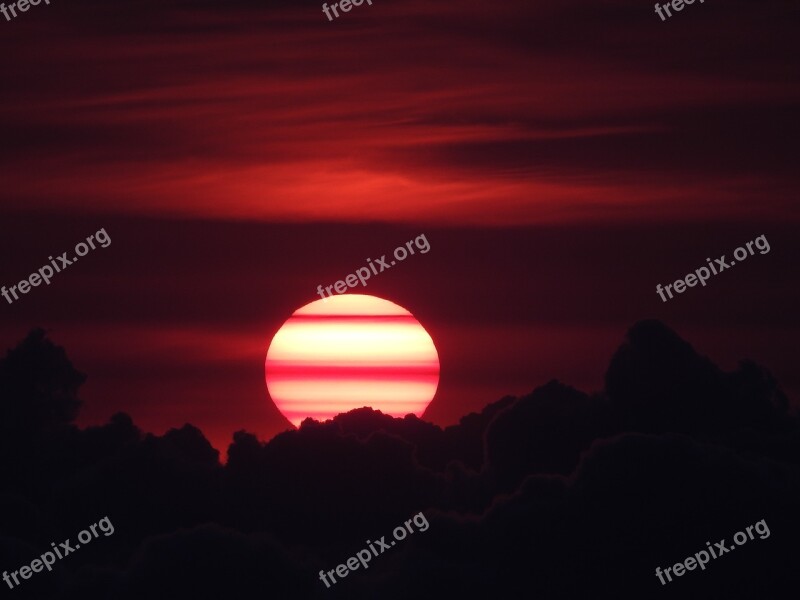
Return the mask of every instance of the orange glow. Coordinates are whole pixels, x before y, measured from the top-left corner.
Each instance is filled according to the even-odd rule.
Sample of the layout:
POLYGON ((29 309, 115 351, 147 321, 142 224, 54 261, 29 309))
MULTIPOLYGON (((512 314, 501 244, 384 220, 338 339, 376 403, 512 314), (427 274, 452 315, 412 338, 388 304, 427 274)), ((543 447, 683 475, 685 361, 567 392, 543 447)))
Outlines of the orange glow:
POLYGON ((275 335, 270 345, 265 362, 266 383, 270 396, 284 416, 297 427, 307 417, 322 421, 356 408, 367 406, 392 416, 401 417, 411 413, 421 417, 437 390, 439 375, 439 359, 432 339, 410 312, 391 302, 369 295, 347 294, 313 302, 297 310, 275 335))

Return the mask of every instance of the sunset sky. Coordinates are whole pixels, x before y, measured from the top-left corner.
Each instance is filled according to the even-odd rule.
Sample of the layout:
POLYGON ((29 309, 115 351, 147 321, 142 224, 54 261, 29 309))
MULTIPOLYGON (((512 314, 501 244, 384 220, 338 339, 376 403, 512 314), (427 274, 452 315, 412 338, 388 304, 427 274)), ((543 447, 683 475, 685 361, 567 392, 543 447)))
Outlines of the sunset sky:
POLYGON ((267 438, 290 426, 266 397, 263 364, 271 338, 295 310, 317 299, 316 286, 330 284, 424 232, 432 248, 379 275, 356 293, 376 294, 409 310, 432 336, 441 362, 439 389, 424 418, 443 426, 507 394, 524 394, 554 377, 587 391, 602 387, 605 366, 629 326, 641 318, 660 318, 728 370, 749 357, 771 369, 795 404, 800 397, 796 357, 798 321, 797 99, 797 8, 785 1, 696 3, 663 23, 646 1, 461 1, 373 0, 329 23, 317 1, 240 1, 233 2, 53 0, 0 25, 3 83, 0 92, 0 208, 2 219, 0 285, 13 285, 102 227, 113 240, 11 305, 0 299, 0 346, 10 348, 34 326, 43 326, 87 377, 80 423, 96 424, 123 410, 148 432, 194 423, 222 450, 240 428, 267 438), (772 247, 665 304, 654 288, 671 282, 763 234, 772 247))

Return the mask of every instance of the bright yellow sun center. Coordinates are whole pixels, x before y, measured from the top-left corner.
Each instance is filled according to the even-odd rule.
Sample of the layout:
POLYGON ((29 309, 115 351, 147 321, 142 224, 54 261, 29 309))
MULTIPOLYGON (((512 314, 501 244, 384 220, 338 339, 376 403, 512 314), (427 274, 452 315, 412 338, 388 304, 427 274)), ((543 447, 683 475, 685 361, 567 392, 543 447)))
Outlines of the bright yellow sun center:
POLYGON ((435 394, 439 377, 439 359, 431 337, 409 311, 389 301, 367 295, 347 294, 313 302, 297 310, 283 325, 271 342, 265 362, 266 383, 270 396, 284 416, 296 426, 307 417, 322 421, 356 408, 367 406, 397 418, 412 413, 420 417, 435 394))

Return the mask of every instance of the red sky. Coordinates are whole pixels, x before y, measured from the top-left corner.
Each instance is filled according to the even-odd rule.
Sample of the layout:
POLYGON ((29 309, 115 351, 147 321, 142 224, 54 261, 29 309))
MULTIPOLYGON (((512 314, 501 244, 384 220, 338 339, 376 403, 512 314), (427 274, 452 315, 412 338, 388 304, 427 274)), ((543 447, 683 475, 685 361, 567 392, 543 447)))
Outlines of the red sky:
POLYGON ((72 0, 34 7, 11 22, 0 21, 0 51, 5 58, 0 99, 3 284, 10 286, 103 226, 113 242, 0 312, 0 339, 8 348, 33 325, 45 326, 88 375, 82 423, 100 422, 119 409, 153 432, 192 421, 222 447, 232 430, 245 428, 267 437, 285 425, 265 399, 262 364, 270 336, 296 308, 314 299, 317 284, 328 285, 419 233, 426 233, 432 249, 371 281, 368 290, 408 308, 432 334, 442 361, 442 384, 427 416, 443 425, 507 393, 522 393, 554 376, 587 389, 599 389, 605 364, 628 326, 639 318, 660 317, 728 367, 746 355, 760 359, 792 390, 800 389, 792 357, 797 337, 797 100, 797 12, 789 2, 705 2, 662 22, 647 2, 431 2, 376 0, 328 23, 318 2, 108 2, 72 0), (653 290, 764 233, 773 249, 664 305, 653 290))

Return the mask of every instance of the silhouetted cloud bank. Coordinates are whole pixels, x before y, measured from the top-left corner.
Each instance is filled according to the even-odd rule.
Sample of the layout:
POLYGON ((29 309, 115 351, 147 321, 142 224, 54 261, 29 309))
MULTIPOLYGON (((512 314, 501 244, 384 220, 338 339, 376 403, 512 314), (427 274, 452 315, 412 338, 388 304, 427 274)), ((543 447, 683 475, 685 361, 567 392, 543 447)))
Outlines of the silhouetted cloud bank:
POLYGON ((141 432, 126 414, 115 415, 107 425, 80 430, 72 424, 80 404, 78 391, 85 378, 41 330, 35 330, 0 362, 0 463, 0 570, 15 569, 101 515, 109 515, 116 534, 57 562, 53 572, 27 580, 12 592, 19 598, 64 599, 346 598, 350 599, 475 598, 796 598, 800 575, 797 569, 800 489, 800 427, 776 381, 764 367, 745 361, 733 372, 724 372, 661 322, 644 320, 633 326, 608 365, 605 390, 591 395, 554 380, 522 397, 506 397, 444 430, 412 416, 397 420, 365 407, 322 424, 311 421, 264 444, 245 431, 235 434, 226 465, 198 429, 188 424, 159 437, 141 432), (420 510, 431 523, 425 535, 412 536, 365 570, 356 572, 327 590, 317 575, 420 510), (773 535, 662 587, 654 572, 762 518, 773 535))

